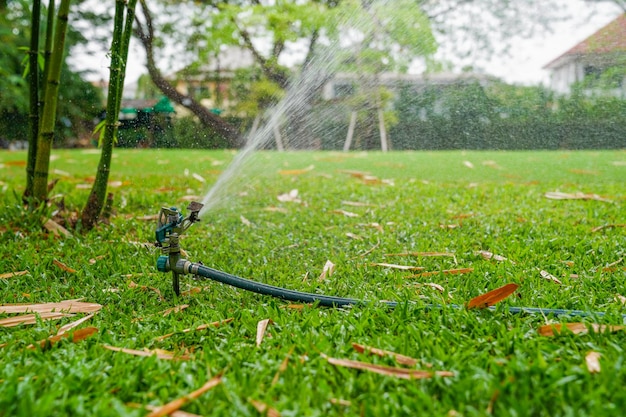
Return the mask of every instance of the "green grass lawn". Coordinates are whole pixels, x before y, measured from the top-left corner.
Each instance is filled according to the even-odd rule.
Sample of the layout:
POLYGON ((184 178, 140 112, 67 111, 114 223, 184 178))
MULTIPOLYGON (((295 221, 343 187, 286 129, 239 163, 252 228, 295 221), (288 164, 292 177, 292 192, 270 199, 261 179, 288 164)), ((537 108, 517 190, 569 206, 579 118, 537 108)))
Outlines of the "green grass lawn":
MULTIPOLYGON (((621 415, 626 408, 625 331, 576 334, 566 331, 554 337, 541 336, 537 329, 548 323, 576 322, 622 325, 626 287, 626 151, 562 152, 258 153, 222 190, 220 203, 187 232, 181 242, 189 259, 233 274, 296 290, 362 299, 399 301, 395 310, 372 304, 345 310, 296 305, 214 283, 183 277, 181 298, 173 294, 170 275, 156 272, 157 249, 152 246, 155 221, 145 219, 166 205, 185 208, 191 198, 201 199, 235 155, 229 151, 117 150, 113 162, 110 191, 115 192, 115 214, 110 224, 74 237, 55 237, 40 228, 40 218, 58 209, 55 204, 45 213, 24 213, 19 200, 25 182, 24 153, 0 152, 0 246, 0 274, 28 271, 22 275, 0 279, 0 304, 59 302, 70 298, 103 305, 101 311, 76 329, 95 327, 98 332, 84 340, 27 349, 86 314, 0 329, 0 416, 88 416, 147 415, 146 406, 160 406, 191 393, 219 374, 222 382, 181 409, 198 415, 367 416, 396 415, 471 416, 491 415, 548 416, 621 415), (453 376, 408 379, 340 366, 331 358, 406 369, 452 372, 453 376), (489 311, 450 308, 508 283, 519 284, 517 291, 489 311), (508 313, 509 306, 575 309, 606 313, 603 317, 561 317, 508 313), (353 342, 415 358, 409 367, 391 357, 358 352, 353 342), (105 346, 173 354, 175 360, 108 350, 105 346), (549 192, 585 195, 588 199, 547 199, 549 192), (591 372, 587 360, 599 352, 600 372, 591 372), (262 340, 257 344, 258 323, 270 319, 262 340), (410 271, 376 265, 386 263, 425 268, 410 271), (297 190, 297 201, 279 201, 278 196, 297 190), (480 250, 508 258, 504 261, 483 259, 480 250), (320 279, 326 261, 334 263, 334 272, 320 279), (447 275, 444 271, 470 268, 470 272, 447 275), (197 331, 198 325, 233 320, 197 331), (425 252, 442 252, 449 256, 423 256, 425 252), (164 311, 182 305, 188 306, 166 315, 164 311), (544 270, 562 283, 542 277, 544 270), (416 252, 422 255, 389 256, 416 252)), ((66 217, 84 205, 99 157, 93 150, 54 151, 50 178, 59 178, 52 201, 64 200, 66 217)), ((16 316, 0 313, 0 319, 16 316)))

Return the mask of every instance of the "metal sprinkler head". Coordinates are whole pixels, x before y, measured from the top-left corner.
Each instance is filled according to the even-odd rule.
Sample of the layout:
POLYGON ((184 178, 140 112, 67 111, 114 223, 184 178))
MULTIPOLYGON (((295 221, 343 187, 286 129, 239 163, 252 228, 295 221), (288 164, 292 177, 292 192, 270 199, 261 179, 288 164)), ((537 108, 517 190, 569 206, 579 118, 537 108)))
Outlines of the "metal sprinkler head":
POLYGON ((155 245, 162 248, 162 254, 157 261, 157 269, 162 272, 172 272, 173 291, 179 296, 180 291, 179 282, 179 275, 181 272, 177 267, 178 261, 181 260, 181 251, 179 243, 179 237, 183 233, 196 222, 200 221, 198 215, 204 204, 196 202, 191 202, 187 208, 189 212, 188 217, 183 217, 182 213, 175 207, 162 207, 158 217, 157 227, 155 233, 156 241, 155 245))

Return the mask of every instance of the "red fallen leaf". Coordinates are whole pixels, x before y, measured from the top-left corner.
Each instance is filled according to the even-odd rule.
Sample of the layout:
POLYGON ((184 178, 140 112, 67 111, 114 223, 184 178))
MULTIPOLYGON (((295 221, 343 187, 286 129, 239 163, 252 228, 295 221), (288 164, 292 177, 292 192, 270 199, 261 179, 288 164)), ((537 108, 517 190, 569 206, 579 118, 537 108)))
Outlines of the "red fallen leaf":
POLYGON ((400 364, 408 366, 415 366, 418 362, 418 360, 413 358, 390 351, 380 349, 356 343, 352 343, 353 347, 357 352, 362 353, 366 352, 372 354, 382 357, 391 356, 400 364))
POLYGON ((602 325, 595 323, 589 324, 577 322, 579 323, 553 324, 543 325, 538 329, 538 333, 543 336, 554 336, 561 333, 566 329, 567 329, 574 334, 585 334, 592 330, 593 333, 616 332, 625 329, 626 326, 620 325, 602 325))
POLYGON ((515 292, 519 286, 518 284, 510 283, 503 286, 471 299, 467 304, 467 309, 476 308, 480 308, 480 309, 492 306, 506 298, 515 292))
POLYGON ((426 277, 440 274, 449 275, 461 274, 473 272, 474 268, 461 268, 457 269, 454 269, 438 271, 433 271, 425 272, 408 276, 410 278, 414 277, 417 278, 422 277, 426 277))
POLYGON ((403 379, 427 379, 436 376, 445 377, 454 376, 454 373, 447 371, 427 371, 402 368, 379 365, 344 359, 333 358, 322 354, 327 360, 332 365, 367 371, 387 376, 391 376, 403 379))
POLYGON ((77 271, 74 269, 55 259, 53 259, 53 264, 60 268, 61 269, 66 272, 72 273, 76 273, 77 271))

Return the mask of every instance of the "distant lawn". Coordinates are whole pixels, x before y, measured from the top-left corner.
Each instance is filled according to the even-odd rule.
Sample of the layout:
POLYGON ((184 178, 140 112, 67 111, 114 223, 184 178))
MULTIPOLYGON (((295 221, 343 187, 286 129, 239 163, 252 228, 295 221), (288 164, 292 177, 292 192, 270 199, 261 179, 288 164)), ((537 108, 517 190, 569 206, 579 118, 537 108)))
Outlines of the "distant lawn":
MULTIPOLYGON (((191 414, 214 415, 352 416, 418 415, 463 416, 502 415, 621 415, 626 408, 625 331, 543 336, 537 331, 546 323, 577 322, 621 325, 626 303, 626 151, 545 152, 471 152, 343 153, 333 152, 257 153, 220 194, 222 201, 181 239, 189 259, 233 274, 296 290, 371 300, 395 300, 401 305, 394 310, 374 305, 343 310, 296 305, 206 281, 182 280, 183 297, 173 296, 170 275, 156 272, 155 262, 160 252, 152 246, 155 215, 163 205, 185 208, 189 199, 202 198, 235 156, 232 151, 115 150, 110 190, 116 194, 113 222, 85 235, 54 237, 39 227, 40 216, 54 212, 25 214, 18 201, 25 183, 24 152, 0 152, 0 247, 0 304, 56 302, 73 299, 102 304, 101 311, 71 332, 98 331, 82 341, 26 348, 57 333, 57 328, 87 314, 0 329, 0 416, 64 415, 87 416, 147 415, 146 405, 160 406, 190 393, 221 373, 220 383, 181 408, 191 414), (520 285, 517 291, 490 311, 449 308, 511 282, 520 285), (397 368, 452 372, 413 380, 340 366, 350 364, 337 358, 397 368), (508 313, 507 306, 589 310, 607 313, 602 317, 559 317, 508 313), (415 359, 410 365, 399 364, 393 357, 358 352, 353 343, 399 353, 415 359), (175 361, 108 350, 105 346, 174 355, 175 361), (271 320, 257 347, 258 324, 265 319, 271 320), (326 261, 334 263, 334 273, 320 279, 326 261), (486 260, 479 250, 505 257, 505 261, 486 260), (377 262, 424 269, 409 270, 380 266, 377 262), (598 353, 600 370, 593 370, 598 353), (2 274, 28 271, 12 277, 2 274)), ((93 150, 54 151, 50 177, 61 179, 52 193, 70 212, 83 208, 99 157, 93 150)), ((0 320, 17 315, 0 313, 0 320)))

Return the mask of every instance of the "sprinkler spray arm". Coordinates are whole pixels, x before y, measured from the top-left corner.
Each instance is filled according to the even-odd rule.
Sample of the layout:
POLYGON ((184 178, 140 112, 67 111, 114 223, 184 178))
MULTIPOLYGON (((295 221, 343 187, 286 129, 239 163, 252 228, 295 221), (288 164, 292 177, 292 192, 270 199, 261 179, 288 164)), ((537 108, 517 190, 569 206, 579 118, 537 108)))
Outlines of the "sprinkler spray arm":
MULTIPOLYGON (((161 272, 172 272, 173 288, 176 295, 180 295, 179 280, 180 275, 191 274, 198 278, 205 278, 258 294, 271 296, 294 302, 309 303, 329 307, 343 307, 357 305, 373 305, 371 301, 309 293, 291 290, 262 283, 240 277, 205 266, 201 263, 193 263, 181 257, 181 251, 178 237, 194 223, 199 221, 198 214, 203 205, 193 201, 188 208, 190 214, 186 218, 174 207, 161 209, 156 232, 157 246, 162 247, 163 253, 157 260, 157 269, 161 272)), ((513 314, 535 314, 559 316, 603 317, 606 313, 580 310, 531 308, 509 306, 506 311, 513 314)), ((381 301, 377 304, 393 308, 398 307, 398 302, 386 301, 381 301)), ((428 304, 423 307, 428 310, 444 308, 444 305, 428 304)), ((445 305, 452 309, 462 309, 461 305, 445 305)), ((622 315, 622 320, 626 324, 626 315, 622 315)), ((492 306, 487 308, 494 311, 496 306, 492 306)))

